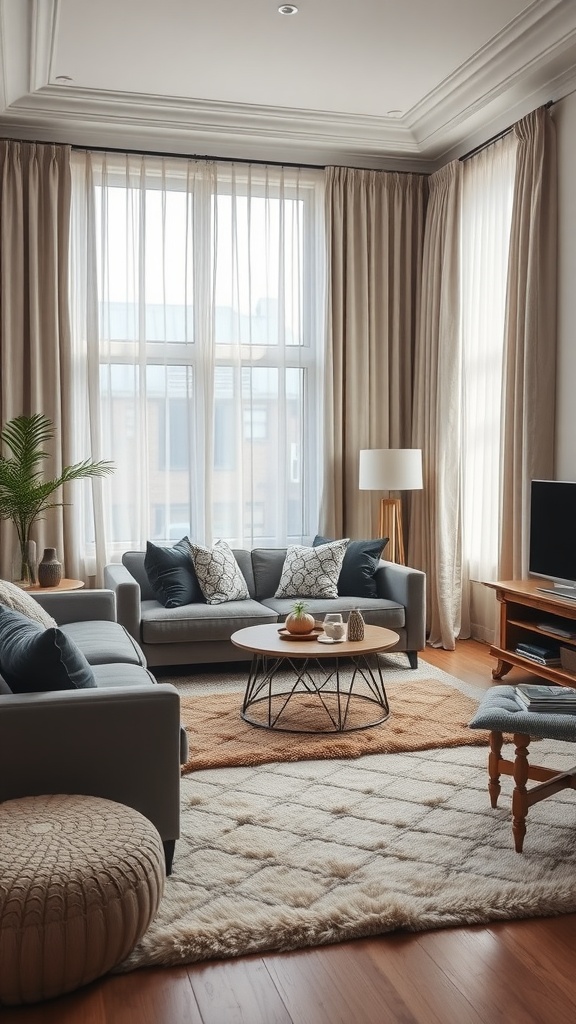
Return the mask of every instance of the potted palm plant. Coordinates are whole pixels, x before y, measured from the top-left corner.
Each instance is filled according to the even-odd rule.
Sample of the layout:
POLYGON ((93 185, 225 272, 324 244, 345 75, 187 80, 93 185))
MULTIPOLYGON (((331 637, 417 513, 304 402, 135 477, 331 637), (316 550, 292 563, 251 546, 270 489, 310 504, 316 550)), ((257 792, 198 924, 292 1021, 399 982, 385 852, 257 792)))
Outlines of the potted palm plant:
POLYGON ((30 556, 31 540, 30 533, 33 525, 47 510, 65 504, 62 500, 55 500, 55 494, 66 482, 84 478, 105 476, 114 470, 114 464, 104 460, 96 462, 89 459, 64 468, 57 478, 50 480, 42 480, 42 462, 50 456, 43 446, 54 437, 54 428, 51 420, 40 413, 29 416, 19 416, 7 422, 0 432, 0 446, 6 447, 10 453, 7 457, 0 450, 0 519, 10 520, 15 524, 19 545, 19 582, 29 585, 36 583, 36 567, 30 556))

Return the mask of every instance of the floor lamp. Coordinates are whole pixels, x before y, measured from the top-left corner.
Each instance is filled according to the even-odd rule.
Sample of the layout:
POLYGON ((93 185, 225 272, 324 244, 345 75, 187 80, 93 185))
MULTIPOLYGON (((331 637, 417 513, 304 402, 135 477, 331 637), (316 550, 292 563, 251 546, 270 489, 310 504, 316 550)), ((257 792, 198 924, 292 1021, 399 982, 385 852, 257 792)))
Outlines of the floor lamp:
MULTIPOLYGON (((397 491, 422 489, 422 458, 420 449, 374 449, 360 451, 359 474, 359 486, 360 490, 397 491)), ((380 512, 379 537, 389 537, 386 553, 386 559, 402 564, 406 564, 403 532, 401 498, 381 498, 380 512)))

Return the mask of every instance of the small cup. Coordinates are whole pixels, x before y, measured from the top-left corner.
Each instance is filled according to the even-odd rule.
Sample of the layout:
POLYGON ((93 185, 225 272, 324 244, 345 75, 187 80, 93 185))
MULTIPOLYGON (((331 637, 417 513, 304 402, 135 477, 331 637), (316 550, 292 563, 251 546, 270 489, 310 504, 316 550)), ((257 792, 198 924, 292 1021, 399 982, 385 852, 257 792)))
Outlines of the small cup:
POLYGON ((345 628, 342 616, 340 613, 327 613, 324 618, 324 631, 326 635, 332 639, 340 639, 344 634, 345 628))

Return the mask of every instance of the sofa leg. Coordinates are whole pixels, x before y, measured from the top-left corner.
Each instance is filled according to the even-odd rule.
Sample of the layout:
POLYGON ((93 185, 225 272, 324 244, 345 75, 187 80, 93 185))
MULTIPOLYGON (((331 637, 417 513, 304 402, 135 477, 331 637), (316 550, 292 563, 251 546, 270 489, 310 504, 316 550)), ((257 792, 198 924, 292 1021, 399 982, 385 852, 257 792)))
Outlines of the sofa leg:
POLYGON ((172 867, 175 850, 175 840, 168 840, 163 842, 166 866, 166 875, 169 876, 172 872, 172 867))
POLYGON ((409 663, 411 669, 418 669, 418 651, 406 651, 409 663))

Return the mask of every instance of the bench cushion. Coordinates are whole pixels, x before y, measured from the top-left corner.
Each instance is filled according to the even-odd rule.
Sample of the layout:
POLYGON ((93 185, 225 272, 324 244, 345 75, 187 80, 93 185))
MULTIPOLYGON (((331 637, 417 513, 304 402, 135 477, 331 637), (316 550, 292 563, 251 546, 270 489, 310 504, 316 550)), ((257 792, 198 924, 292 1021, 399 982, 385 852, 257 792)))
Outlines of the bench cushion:
POLYGON ((482 700, 476 713, 469 724, 470 728, 518 734, 576 742, 576 715, 523 710, 518 704, 514 695, 514 686, 503 685, 493 686, 482 700))

